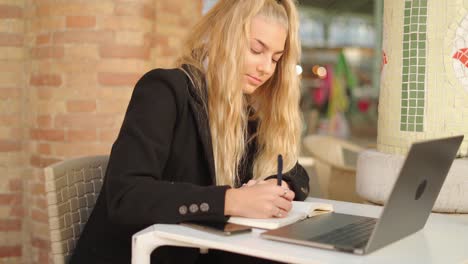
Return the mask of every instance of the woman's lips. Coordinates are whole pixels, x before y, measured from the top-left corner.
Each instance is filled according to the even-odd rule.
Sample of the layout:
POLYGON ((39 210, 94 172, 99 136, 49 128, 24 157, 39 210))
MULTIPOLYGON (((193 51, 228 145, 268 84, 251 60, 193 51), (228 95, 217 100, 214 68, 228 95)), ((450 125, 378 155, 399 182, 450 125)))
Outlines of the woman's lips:
POLYGON ((263 82, 261 80, 257 78, 247 74, 248 79, 249 83, 250 83, 254 85, 259 85, 263 82))

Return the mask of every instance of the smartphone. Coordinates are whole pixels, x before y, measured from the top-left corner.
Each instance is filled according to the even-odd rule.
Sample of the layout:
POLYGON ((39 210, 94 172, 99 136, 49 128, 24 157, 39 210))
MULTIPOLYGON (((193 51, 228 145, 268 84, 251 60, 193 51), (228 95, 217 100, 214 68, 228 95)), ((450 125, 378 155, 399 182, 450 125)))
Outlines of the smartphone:
POLYGON ((237 224, 229 223, 202 222, 184 222, 179 224, 186 226, 187 226, 192 228, 217 234, 227 236, 242 233, 251 232, 252 228, 251 227, 237 224))

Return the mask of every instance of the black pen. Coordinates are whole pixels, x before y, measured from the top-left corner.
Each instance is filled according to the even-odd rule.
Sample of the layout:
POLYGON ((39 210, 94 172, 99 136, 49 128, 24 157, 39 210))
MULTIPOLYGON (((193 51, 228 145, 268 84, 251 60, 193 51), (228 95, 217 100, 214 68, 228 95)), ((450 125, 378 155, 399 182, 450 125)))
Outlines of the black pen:
POLYGON ((278 159, 277 166, 278 164, 277 171, 277 184, 278 186, 282 186, 282 178, 283 162, 282 155, 280 154, 278 155, 278 159))

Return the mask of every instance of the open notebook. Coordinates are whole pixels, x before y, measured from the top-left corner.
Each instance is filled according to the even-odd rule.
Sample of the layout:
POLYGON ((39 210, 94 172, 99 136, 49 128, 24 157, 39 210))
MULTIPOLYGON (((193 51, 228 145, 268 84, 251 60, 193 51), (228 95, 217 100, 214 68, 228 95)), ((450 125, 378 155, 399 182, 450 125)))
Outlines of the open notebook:
POLYGON ((333 206, 330 204, 311 202, 305 202, 293 201, 293 206, 291 210, 286 217, 282 218, 274 218, 260 219, 256 218, 234 217, 230 217, 228 221, 229 223, 233 223, 243 225, 264 229, 274 229, 302 220, 306 218, 333 211, 333 206))

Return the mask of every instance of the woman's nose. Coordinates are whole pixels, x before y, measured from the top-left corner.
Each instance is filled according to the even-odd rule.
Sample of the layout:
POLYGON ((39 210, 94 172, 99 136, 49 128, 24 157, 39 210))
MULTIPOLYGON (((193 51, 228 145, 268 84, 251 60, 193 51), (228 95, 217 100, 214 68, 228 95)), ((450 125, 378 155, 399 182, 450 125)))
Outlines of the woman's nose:
POLYGON ((266 56, 258 65, 258 70, 264 74, 268 75, 271 74, 272 71, 274 66, 273 67, 272 59, 267 57, 266 56))

